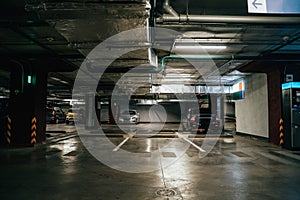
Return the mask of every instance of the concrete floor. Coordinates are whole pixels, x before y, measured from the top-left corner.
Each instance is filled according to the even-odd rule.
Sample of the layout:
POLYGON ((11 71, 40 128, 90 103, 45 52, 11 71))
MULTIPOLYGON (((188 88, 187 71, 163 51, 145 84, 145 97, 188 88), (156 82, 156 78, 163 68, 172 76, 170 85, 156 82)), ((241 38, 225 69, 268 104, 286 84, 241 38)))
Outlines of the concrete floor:
MULTIPOLYGON (((178 200, 185 199, 189 200, 212 199, 300 199, 300 156, 296 153, 265 142, 235 135, 231 138, 221 137, 207 156, 201 158, 199 149, 191 145, 182 156, 178 157, 178 160, 167 168, 161 168, 155 171, 147 173, 129 173, 110 168, 93 157, 82 144, 74 126, 61 125, 48 125, 48 137, 45 143, 26 148, 0 148, 0 181, 0 199, 52 199, 66 200, 85 199, 112 200, 116 199, 129 200, 178 200), (58 131, 63 129, 69 131, 58 131)), ((183 140, 180 138, 154 137, 152 138, 131 138, 120 148, 135 152, 147 152, 151 154, 151 150, 157 149, 174 140, 183 140)), ((176 147, 172 147, 169 152, 162 154, 162 159, 177 158, 176 147)), ((110 141, 115 144, 119 144, 124 141, 124 137, 110 137, 110 141)), ((207 139, 199 138, 190 139, 195 145, 200 146, 207 139)))

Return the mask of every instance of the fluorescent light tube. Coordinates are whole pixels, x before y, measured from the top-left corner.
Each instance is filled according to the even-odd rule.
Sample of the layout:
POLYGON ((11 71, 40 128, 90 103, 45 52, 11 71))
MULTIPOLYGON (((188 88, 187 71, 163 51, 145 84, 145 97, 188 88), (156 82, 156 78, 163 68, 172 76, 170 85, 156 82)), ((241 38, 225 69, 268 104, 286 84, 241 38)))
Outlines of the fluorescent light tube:
POLYGON ((192 46, 175 46, 176 49, 188 49, 186 50, 191 49, 203 49, 218 50, 222 50, 227 48, 227 46, 207 46, 196 45, 192 46))

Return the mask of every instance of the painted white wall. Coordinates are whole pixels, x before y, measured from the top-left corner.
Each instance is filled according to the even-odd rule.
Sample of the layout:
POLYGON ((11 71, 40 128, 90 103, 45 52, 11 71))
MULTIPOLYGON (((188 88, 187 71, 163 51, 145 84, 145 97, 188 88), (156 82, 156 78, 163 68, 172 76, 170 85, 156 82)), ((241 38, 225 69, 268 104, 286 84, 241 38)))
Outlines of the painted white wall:
POLYGON ((269 137, 268 132, 269 132, 268 121, 268 107, 267 74, 257 73, 247 76, 245 80, 245 99, 235 101, 236 125, 236 131, 238 132, 245 133, 251 135, 259 136, 267 138, 269 137))

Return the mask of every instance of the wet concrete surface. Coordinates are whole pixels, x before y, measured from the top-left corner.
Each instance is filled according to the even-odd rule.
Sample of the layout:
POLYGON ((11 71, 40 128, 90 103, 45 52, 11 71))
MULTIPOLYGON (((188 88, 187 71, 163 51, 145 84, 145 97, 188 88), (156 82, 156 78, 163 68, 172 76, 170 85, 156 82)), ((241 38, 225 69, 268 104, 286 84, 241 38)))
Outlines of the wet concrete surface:
MULTIPOLYGON (((206 156, 202 157, 199 148, 208 138, 189 138, 195 146, 191 145, 181 156, 175 146, 171 146, 168 151, 161 152, 161 159, 170 159, 177 158, 176 162, 165 168, 160 168, 156 171, 145 173, 129 173, 114 169, 100 162, 89 153, 78 136, 75 126, 60 124, 47 127, 48 134, 47 141, 42 144, 38 144, 33 147, 21 148, 0 148, 0 159, 0 185, 0 199, 73 199, 100 199, 107 200, 114 199, 135 200, 185 199, 189 200, 212 199, 300 199, 300 156, 293 152, 265 142, 235 135, 231 138, 219 138, 215 146, 206 156), (64 132, 58 130, 69 130, 64 132)), ((177 137, 166 137, 138 138, 130 137, 119 149, 137 153, 143 153, 150 158, 156 150, 175 140, 185 141, 177 137)), ((124 141, 124 137, 110 137, 109 140, 116 145, 124 141)), ((166 130, 177 132, 171 124, 166 130)), ((144 126, 145 130, 150 130, 144 123, 138 126, 144 126)))

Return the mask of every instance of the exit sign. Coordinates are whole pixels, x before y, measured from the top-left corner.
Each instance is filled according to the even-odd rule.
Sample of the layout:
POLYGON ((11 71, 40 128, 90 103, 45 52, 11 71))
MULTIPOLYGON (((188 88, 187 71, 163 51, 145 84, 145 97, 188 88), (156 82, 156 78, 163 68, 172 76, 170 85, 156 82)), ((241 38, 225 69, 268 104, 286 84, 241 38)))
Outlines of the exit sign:
POLYGON ((248 8, 248 13, 260 13, 279 14, 299 14, 300 12, 300 0, 247 0, 248 8))

